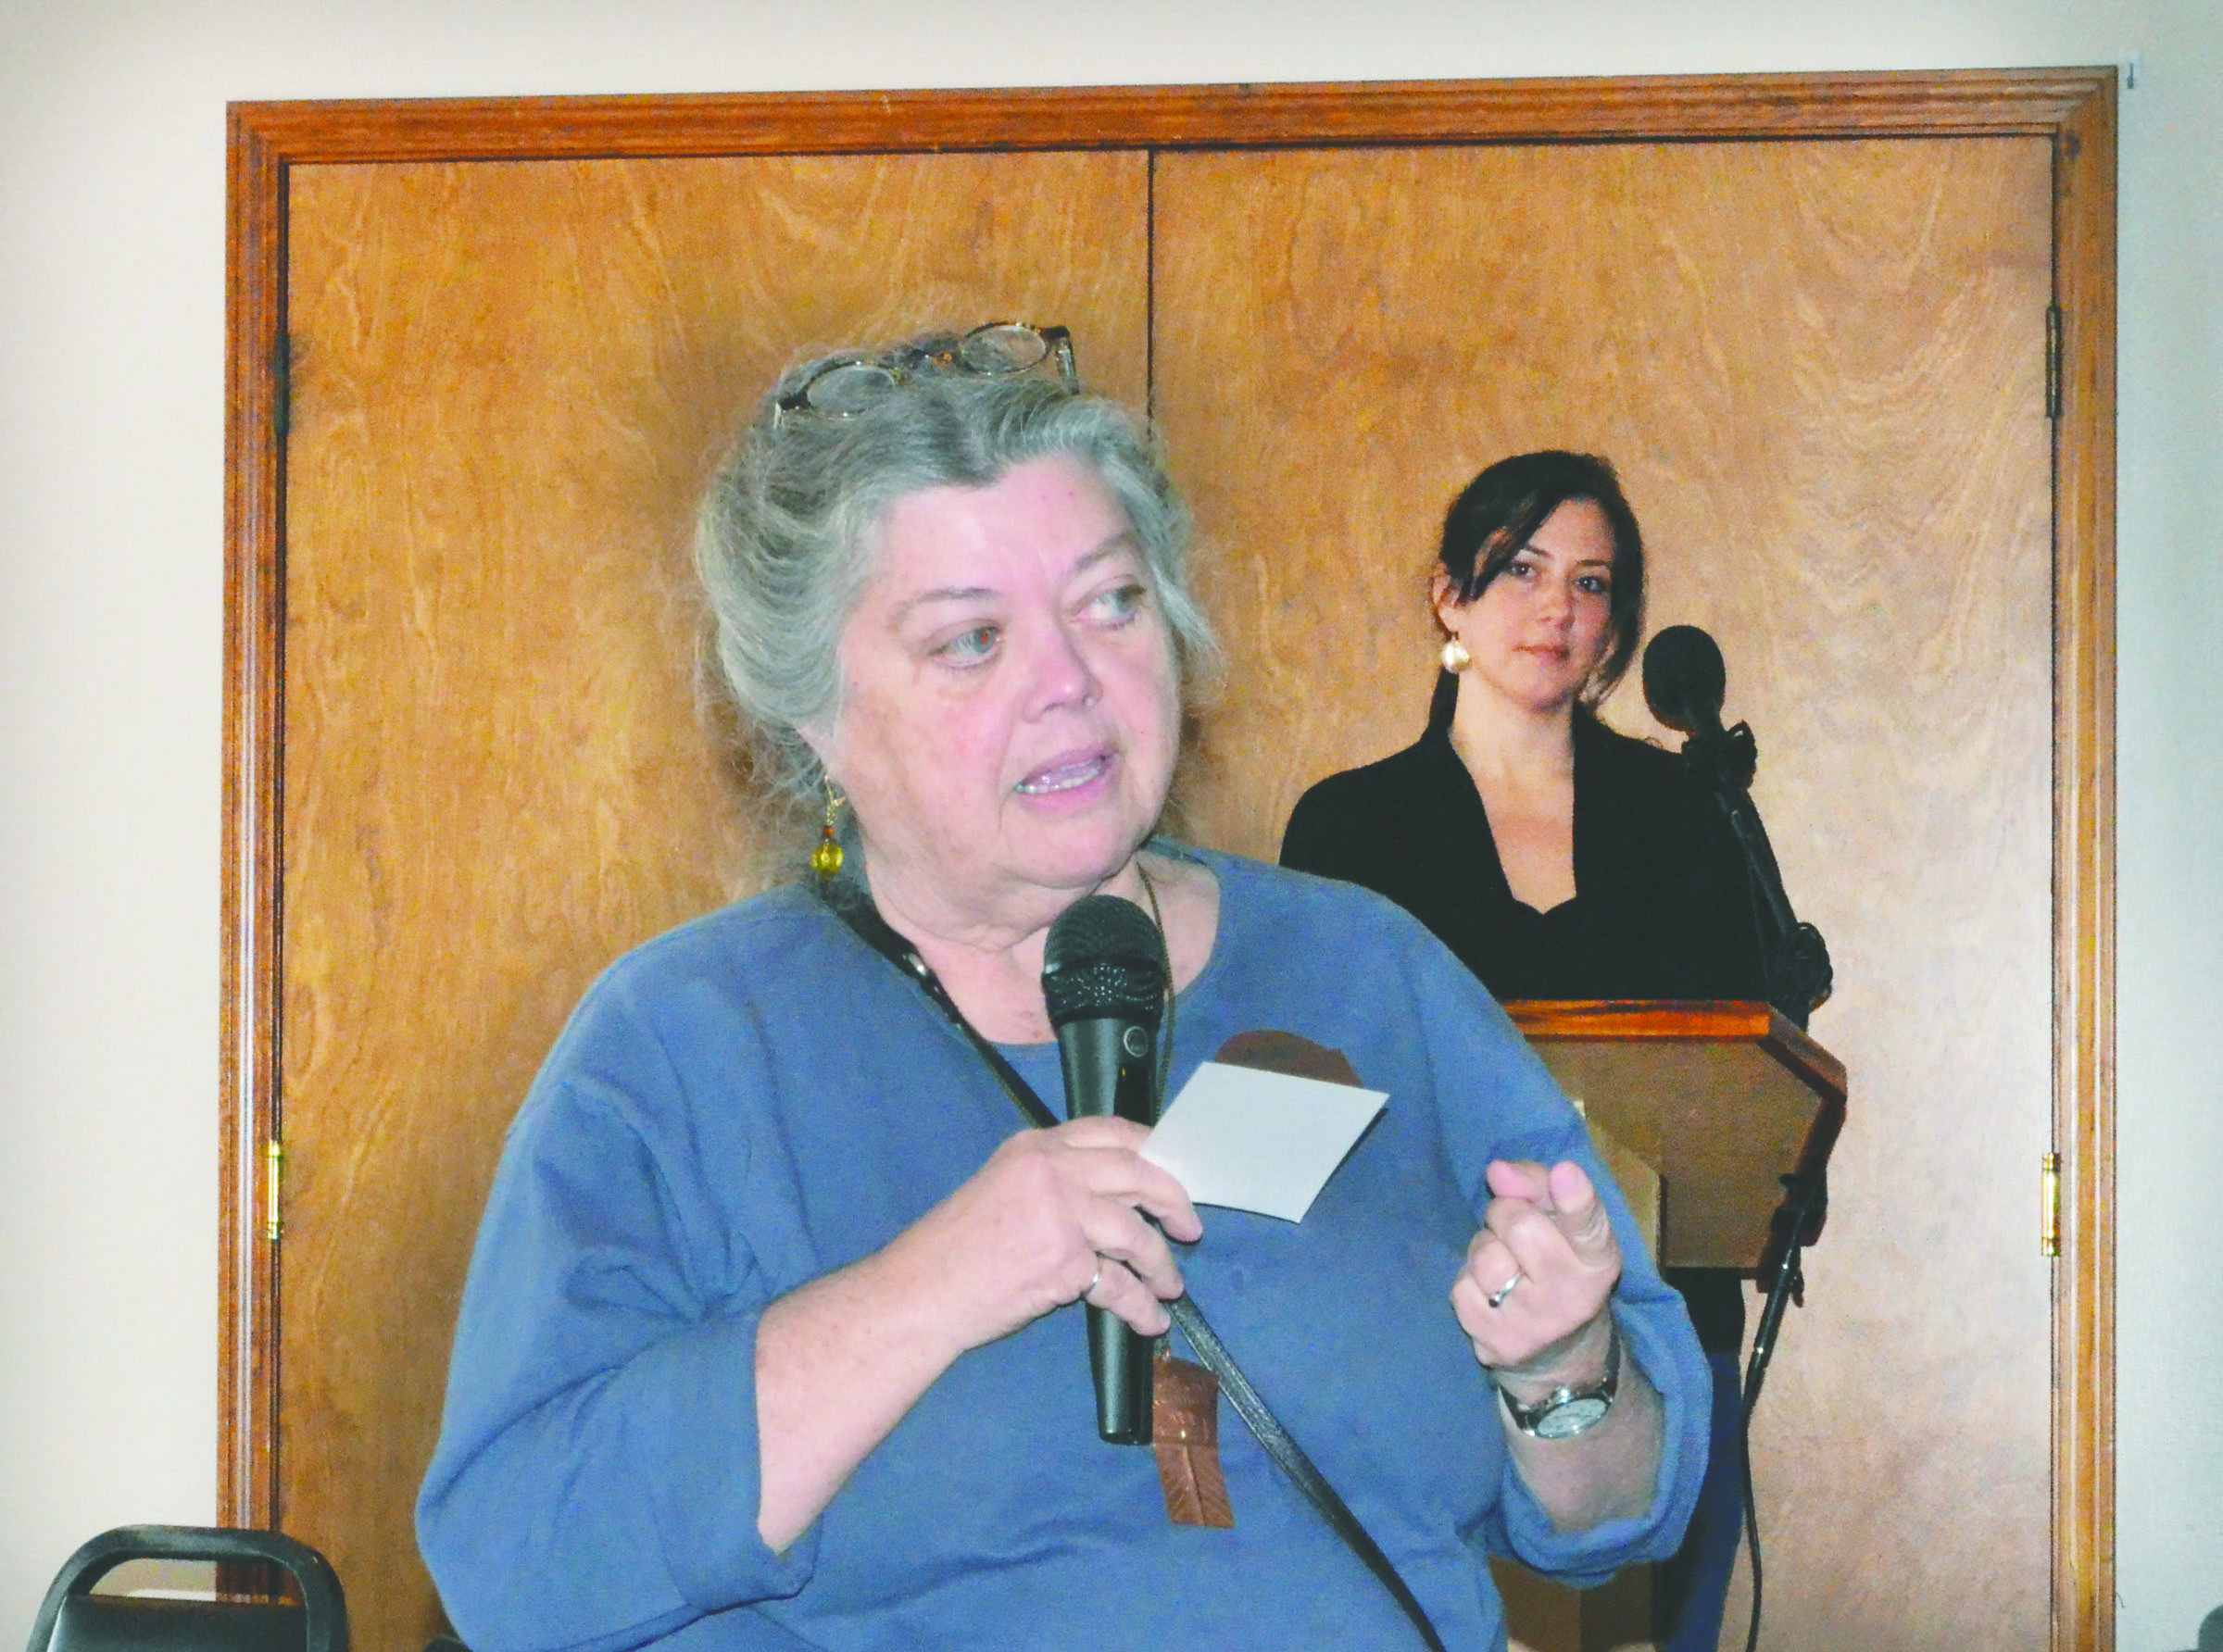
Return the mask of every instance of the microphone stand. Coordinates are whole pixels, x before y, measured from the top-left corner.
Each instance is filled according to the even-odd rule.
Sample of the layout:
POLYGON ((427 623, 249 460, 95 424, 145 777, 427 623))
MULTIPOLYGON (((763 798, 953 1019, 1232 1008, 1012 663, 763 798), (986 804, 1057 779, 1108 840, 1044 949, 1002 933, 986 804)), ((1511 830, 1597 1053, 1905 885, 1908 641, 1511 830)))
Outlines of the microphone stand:
MULTIPOLYGON (((1766 1002, 1802 1031, 1807 1030, 1812 1008, 1829 995, 1834 978, 1826 943, 1817 928, 1796 918, 1785 890, 1778 863, 1749 790, 1757 766, 1757 744, 1748 722, 1724 728, 1720 715, 1726 693, 1726 668, 1715 641, 1696 627, 1676 625, 1656 635, 1645 653, 1643 682, 1646 702, 1659 721, 1686 734, 1682 756, 1689 771, 1722 809, 1745 862, 1761 931, 1766 1002)), ((1785 1177, 1786 1199, 1777 1214, 1768 1304, 1754 1348, 1755 1367, 1746 1401, 1748 1416, 1779 1328, 1786 1296, 1803 1302, 1798 1251, 1817 1240, 1827 1210, 1826 1176, 1816 1172, 1785 1177)))
POLYGON ((1779 1178, 1786 1194, 1774 1223, 1781 1252, 1745 1370, 1738 1436, 1745 1530, 1752 1594, 1745 1652, 1756 1652, 1765 1584, 1757 1507, 1751 1463, 1751 1425, 1789 1300, 1804 1301, 1801 1258, 1802 1245, 1818 1233, 1827 1200, 1826 1182, 1820 1173, 1791 1173, 1779 1178))
POLYGON ((1791 1173, 1779 1178, 1786 1195, 1776 1221, 1782 1244, 1782 1252, 1748 1359, 1743 1390, 1743 1412, 1747 1421, 1756 1408, 1788 1301, 1796 1300, 1802 1306, 1803 1285, 1801 1258, 1803 1245, 1811 1241, 1809 1224, 1817 1229, 1826 1203, 1826 1184, 1819 1173, 1791 1173))
MULTIPOLYGON (((1833 971, 1825 939, 1814 925, 1795 919, 1769 839, 1748 788, 1756 770, 1756 742, 1747 722, 1723 729, 1716 713, 1688 734, 1682 753, 1687 764, 1717 802, 1743 855, 1761 924, 1766 1002, 1802 1031, 1808 1029, 1812 1008, 1832 990, 1833 971)), ((1790 1247, 1773 1282, 1778 1291, 1795 1262, 1797 1247, 1817 1240, 1827 1210, 1827 1183, 1816 1175, 1809 1196, 1800 1198, 1795 1214, 1789 1195, 1777 1220, 1791 1220, 1790 1247)), ((1777 1322, 1781 1316, 1777 1291, 1770 1291, 1777 1322)), ((1802 1284, 1793 1288, 1802 1307, 1802 1284)))
POLYGON ((1812 1007, 1828 995, 1834 976, 1826 944, 1818 930, 1795 919, 1771 845, 1748 787, 1756 770, 1756 742, 1747 722, 1724 730, 1715 717, 1712 727, 1690 732, 1682 749, 1686 764, 1720 806, 1741 852, 1758 904, 1764 934, 1764 963, 1767 1002, 1802 1031, 1808 1028, 1812 1007))
MULTIPOLYGON (((1829 995, 1834 977, 1825 941, 1816 927, 1795 919, 1776 858, 1750 792, 1757 763, 1756 742, 1747 722, 1724 729, 1720 714, 1726 693, 1726 668, 1716 643, 1695 626, 1676 626, 1656 635, 1645 655, 1643 683, 1647 704, 1660 722, 1686 733, 1683 756, 1689 770, 1721 807, 1741 853, 1759 911, 1766 1002, 1803 1032, 1814 1007, 1829 995)), ((1771 1223, 1771 1239, 1760 1267, 1767 1296, 1746 1368, 1740 1408, 1739 1450, 1752 1594, 1747 1652, 1757 1646, 1764 1577, 1750 1456, 1751 1424, 1789 1302, 1803 1305, 1802 1248, 1817 1240, 1827 1211, 1826 1167, 1781 1176, 1784 1197, 1771 1223)))

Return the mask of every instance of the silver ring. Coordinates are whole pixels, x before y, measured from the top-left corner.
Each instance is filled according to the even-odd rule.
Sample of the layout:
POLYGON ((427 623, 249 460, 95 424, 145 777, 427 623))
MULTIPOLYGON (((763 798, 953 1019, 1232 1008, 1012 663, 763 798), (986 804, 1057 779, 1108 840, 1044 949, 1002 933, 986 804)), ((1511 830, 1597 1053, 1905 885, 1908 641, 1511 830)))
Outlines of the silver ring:
POLYGON ((1486 1299, 1489 1308, 1498 1308, 1512 1294, 1524 1276, 1517 1269, 1513 1274, 1497 1290, 1488 1295, 1486 1299))
POLYGON ((1084 1300, 1089 1295, 1100 1282, 1103 1267, 1103 1253, 1098 1252, 1096 1269, 1087 1285, 1080 1295, 1084 1300))

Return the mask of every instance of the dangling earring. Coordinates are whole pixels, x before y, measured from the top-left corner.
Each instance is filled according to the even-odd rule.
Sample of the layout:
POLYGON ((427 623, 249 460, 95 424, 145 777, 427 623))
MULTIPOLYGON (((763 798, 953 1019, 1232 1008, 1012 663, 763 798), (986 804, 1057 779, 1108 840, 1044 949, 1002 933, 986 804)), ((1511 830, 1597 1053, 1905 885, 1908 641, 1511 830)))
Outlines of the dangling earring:
POLYGON ((1443 645, 1439 657, 1443 670, 1453 674, 1463 672, 1472 665, 1472 657, 1459 636, 1451 635, 1443 645))
POLYGON ((844 852, 835 835, 835 824, 846 799, 835 787, 829 778, 824 782, 827 799, 822 832, 822 838, 810 857, 810 868, 822 881, 830 881, 839 873, 844 864, 844 852))

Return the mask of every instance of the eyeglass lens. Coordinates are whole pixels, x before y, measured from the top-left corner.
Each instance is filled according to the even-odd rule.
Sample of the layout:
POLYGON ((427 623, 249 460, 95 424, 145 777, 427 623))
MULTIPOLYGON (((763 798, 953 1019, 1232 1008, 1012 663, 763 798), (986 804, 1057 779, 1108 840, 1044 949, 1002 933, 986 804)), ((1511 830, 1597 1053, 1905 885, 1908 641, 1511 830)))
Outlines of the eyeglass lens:
POLYGON ((867 361, 844 361, 831 365, 810 381, 804 391, 804 401, 814 411, 838 419, 856 415, 899 384, 902 376, 889 366, 867 361))
POLYGON ((1049 344, 1037 331, 1021 324, 1006 323, 986 325, 967 334, 959 342, 958 358, 966 370, 984 375, 1002 375, 1025 371, 1041 362, 1049 353, 1049 344))

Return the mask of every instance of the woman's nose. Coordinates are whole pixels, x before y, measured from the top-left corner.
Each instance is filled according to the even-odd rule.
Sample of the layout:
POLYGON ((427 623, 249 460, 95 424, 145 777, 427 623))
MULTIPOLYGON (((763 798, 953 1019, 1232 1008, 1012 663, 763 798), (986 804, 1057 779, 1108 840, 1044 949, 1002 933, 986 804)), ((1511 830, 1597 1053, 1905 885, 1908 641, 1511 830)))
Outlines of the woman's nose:
POLYGON ((1571 622, 1575 609, 1575 594, 1569 582, 1548 579, 1539 583, 1539 607, 1544 617, 1555 622, 1571 622))
POLYGON ((1090 704, 1097 696, 1099 682, 1083 647, 1081 638, 1068 626, 1055 622, 1044 628, 1036 647, 1031 651, 1030 709, 1037 713, 1061 706, 1090 704))

